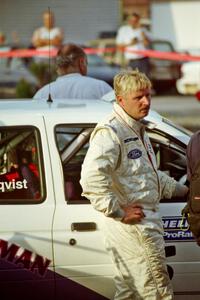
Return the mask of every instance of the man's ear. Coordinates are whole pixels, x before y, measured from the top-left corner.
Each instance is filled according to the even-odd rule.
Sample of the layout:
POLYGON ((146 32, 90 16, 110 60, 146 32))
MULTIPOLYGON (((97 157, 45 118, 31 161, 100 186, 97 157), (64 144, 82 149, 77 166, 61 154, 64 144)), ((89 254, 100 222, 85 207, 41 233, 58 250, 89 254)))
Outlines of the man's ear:
POLYGON ((80 73, 83 75, 86 75, 87 73, 87 65, 84 57, 80 57, 78 62, 79 66, 80 73))
POLYGON ((117 103, 121 106, 125 105, 124 104, 124 97, 120 95, 117 95, 116 98, 117 99, 117 103))

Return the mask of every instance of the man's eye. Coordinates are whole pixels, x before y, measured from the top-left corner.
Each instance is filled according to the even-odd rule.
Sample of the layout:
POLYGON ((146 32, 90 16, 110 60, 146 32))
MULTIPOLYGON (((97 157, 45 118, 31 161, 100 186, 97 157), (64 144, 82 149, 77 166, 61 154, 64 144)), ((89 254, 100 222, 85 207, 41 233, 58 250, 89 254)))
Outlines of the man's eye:
POLYGON ((142 100, 145 96, 146 98, 150 99, 151 98, 151 94, 146 94, 148 95, 144 95, 133 98, 133 100, 138 101, 142 100))
POLYGON ((132 99, 138 101, 143 98, 141 97, 141 95, 140 97, 136 97, 132 99))

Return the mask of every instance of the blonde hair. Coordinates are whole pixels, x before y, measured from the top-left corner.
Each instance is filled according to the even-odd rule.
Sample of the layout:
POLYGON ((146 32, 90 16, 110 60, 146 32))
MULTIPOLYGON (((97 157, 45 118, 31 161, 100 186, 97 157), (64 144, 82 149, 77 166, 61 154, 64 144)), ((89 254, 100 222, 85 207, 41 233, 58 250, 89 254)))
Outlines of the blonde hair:
POLYGON ((114 88, 115 94, 116 96, 123 95, 123 96, 129 92, 135 92, 146 89, 151 89, 152 85, 150 80, 149 79, 144 73, 140 72, 137 70, 133 70, 129 71, 123 71, 114 76, 114 88))

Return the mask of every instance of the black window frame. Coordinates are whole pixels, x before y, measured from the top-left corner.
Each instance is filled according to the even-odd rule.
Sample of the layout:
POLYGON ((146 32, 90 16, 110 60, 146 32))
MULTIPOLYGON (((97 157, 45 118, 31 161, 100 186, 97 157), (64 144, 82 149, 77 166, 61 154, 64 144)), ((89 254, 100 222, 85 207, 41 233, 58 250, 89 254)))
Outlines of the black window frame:
MULTIPOLYGON (((74 127, 82 129, 79 133, 80 134, 82 133, 84 129, 95 128, 96 124, 97 123, 85 123, 87 124, 79 123, 59 123, 58 125, 57 123, 54 129, 54 133, 56 145, 59 155, 62 167, 64 180, 65 179, 63 163, 61 157, 62 151, 59 150, 59 147, 58 142, 56 136, 56 129, 59 127, 63 127, 74 128, 74 127)), ((77 205, 82 204, 80 205, 88 204, 86 205, 90 204, 90 201, 86 198, 83 197, 82 199, 72 200, 68 199, 64 187, 64 194, 66 203, 72 205, 77 205)), ((73 159, 80 149, 79 149, 70 157, 69 162, 73 159)), ((69 143, 65 150, 71 145, 76 138, 73 138, 69 143)), ((89 141, 87 141, 81 146, 83 147, 89 141)), ((65 180, 64 181, 65 183, 65 180)))

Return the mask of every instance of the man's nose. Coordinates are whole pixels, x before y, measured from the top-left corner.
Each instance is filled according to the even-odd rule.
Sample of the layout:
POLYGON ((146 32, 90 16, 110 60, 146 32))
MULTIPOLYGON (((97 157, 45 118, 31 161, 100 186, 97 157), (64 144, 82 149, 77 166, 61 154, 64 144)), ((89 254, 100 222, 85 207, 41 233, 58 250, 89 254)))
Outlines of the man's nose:
POLYGON ((150 101, 150 96, 148 96, 144 95, 142 99, 143 104, 148 105, 149 105, 150 101))

